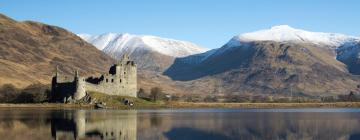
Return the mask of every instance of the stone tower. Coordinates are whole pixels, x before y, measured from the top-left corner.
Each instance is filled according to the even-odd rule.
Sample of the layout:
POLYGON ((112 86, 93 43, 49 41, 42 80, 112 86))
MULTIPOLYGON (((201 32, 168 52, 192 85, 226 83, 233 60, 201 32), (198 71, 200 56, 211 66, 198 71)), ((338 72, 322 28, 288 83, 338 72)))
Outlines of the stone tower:
POLYGON ((63 100, 64 101, 71 97, 72 99, 79 100, 85 96, 87 92, 97 92, 106 94, 111 95, 128 96, 133 97, 137 97, 137 67, 133 60, 132 62, 126 53, 120 61, 115 64, 111 66, 109 72, 98 77, 89 77, 87 78, 79 76, 78 70, 77 72, 76 70, 73 79, 69 78, 60 76, 58 72, 58 67, 55 75, 53 78, 52 85, 52 93, 55 101, 63 100))
POLYGON ((79 100, 86 95, 85 83, 85 79, 83 77, 79 77, 78 71, 76 69, 74 79, 75 84, 75 88, 76 90, 74 94, 74 98, 75 100, 79 100))
POLYGON ((136 91, 137 93, 137 69, 135 64, 134 61, 130 61, 130 59, 128 55, 126 54, 124 54, 122 58, 116 65, 116 70, 117 74, 116 75, 118 78, 119 85, 120 89, 121 90, 119 91, 128 96, 136 97, 137 96, 136 91))

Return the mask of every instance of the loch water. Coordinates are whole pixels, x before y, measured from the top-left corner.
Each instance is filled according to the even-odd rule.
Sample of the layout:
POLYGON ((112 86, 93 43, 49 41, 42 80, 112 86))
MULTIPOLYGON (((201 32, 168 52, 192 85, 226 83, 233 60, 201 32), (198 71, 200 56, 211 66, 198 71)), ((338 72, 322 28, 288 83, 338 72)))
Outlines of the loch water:
POLYGON ((220 140, 284 140, 346 140, 353 140, 360 139, 360 109, 187 109, 145 110, 81 110, 19 109, 0 109, 0 140, 49 140, 53 139, 64 140, 95 140, 99 139, 112 140, 220 140))

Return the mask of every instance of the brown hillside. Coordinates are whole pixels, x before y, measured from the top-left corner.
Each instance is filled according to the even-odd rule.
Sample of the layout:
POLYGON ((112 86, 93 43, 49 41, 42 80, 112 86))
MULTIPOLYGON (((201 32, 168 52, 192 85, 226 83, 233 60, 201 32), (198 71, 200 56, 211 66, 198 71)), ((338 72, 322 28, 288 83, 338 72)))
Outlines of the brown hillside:
POLYGON ((22 88, 32 83, 41 83, 46 84, 50 83, 52 74, 58 64, 61 73, 68 74, 72 74, 75 69, 79 70, 83 74, 93 74, 106 72, 111 64, 115 61, 103 53, 74 34, 62 28, 31 21, 19 22, 0 14, 0 85, 10 83, 22 88))
MULTIPOLYGON (((81 75, 93 75, 98 76, 103 73, 107 73, 110 67, 116 61, 87 42, 86 42, 76 35, 62 28, 31 21, 19 22, 0 14, 0 85, 7 84, 12 84, 21 88, 34 83, 50 84, 53 75, 58 64, 61 75, 62 74, 70 76, 74 74, 73 70, 79 70, 81 75)), ((152 87, 160 87, 167 93, 177 94, 184 93, 183 86, 180 86, 165 76, 159 75, 156 73, 143 70, 139 70, 138 75, 138 88, 143 88, 149 92, 152 87)), ((158 59, 166 63, 167 67, 171 63, 172 59, 165 59, 157 55, 143 53, 141 57, 148 60, 138 64, 139 67, 143 66, 147 68, 149 67, 153 70, 157 71, 166 67, 161 64, 157 65, 153 64, 153 59, 158 59)))
POLYGON ((187 65, 178 61, 164 73, 175 80, 182 81, 199 81, 200 78, 204 84, 210 80, 218 80, 214 86, 216 93, 249 94, 266 94, 299 95, 308 95, 312 96, 323 95, 347 94, 351 91, 359 92, 359 77, 351 74, 346 70, 346 65, 335 59, 335 55, 329 50, 324 47, 319 47, 314 44, 300 43, 291 43, 287 42, 281 43, 277 42, 266 41, 262 42, 255 42, 242 46, 230 48, 222 47, 225 51, 222 53, 213 55, 206 60, 199 64, 187 65))

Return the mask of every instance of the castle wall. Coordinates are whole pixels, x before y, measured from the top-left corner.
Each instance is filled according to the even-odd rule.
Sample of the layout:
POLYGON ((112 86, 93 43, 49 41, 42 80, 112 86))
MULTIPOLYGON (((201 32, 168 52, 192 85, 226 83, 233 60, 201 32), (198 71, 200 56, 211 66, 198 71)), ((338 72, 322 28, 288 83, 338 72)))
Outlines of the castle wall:
POLYGON ((62 101, 72 96, 73 99, 78 100, 86 96, 86 92, 98 92, 110 95, 128 96, 133 97, 137 97, 137 69, 136 65, 133 61, 129 61, 128 56, 124 56, 122 60, 118 63, 110 68, 109 73, 104 75, 96 80, 96 82, 87 81, 85 77, 79 77, 77 70, 73 78, 59 76, 57 72, 56 75, 53 79, 52 86, 52 90, 55 101, 62 101))
POLYGON ((52 83, 52 93, 51 100, 54 101, 60 102, 64 102, 64 98, 71 97, 76 90, 75 84, 74 84, 73 80, 68 79, 64 80, 65 79, 58 76, 56 77, 54 77, 52 83), (60 81, 62 82, 57 82, 60 81))
POLYGON ((112 75, 110 74, 104 75, 104 80, 102 81, 98 84, 94 84, 86 82, 84 88, 85 86, 86 91, 92 91, 109 94, 110 95, 117 95, 124 96, 137 97, 137 76, 136 67, 125 67, 115 66, 118 67, 116 73, 118 74, 112 75))

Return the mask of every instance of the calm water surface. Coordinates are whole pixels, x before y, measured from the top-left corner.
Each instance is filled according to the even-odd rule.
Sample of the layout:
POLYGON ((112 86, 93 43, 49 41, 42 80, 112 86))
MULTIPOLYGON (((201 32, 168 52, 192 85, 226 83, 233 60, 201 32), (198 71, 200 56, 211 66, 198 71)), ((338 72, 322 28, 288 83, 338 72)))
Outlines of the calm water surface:
POLYGON ((0 109, 0 140, 46 140, 57 139, 62 140, 83 139, 136 140, 147 140, 152 139, 159 140, 228 140, 251 139, 256 140, 285 139, 318 140, 347 139, 351 140, 360 139, 360 109, 204 109, 182 110, 131 110, 127 111, 111 110, 64 110, 10 109, 0 109))

